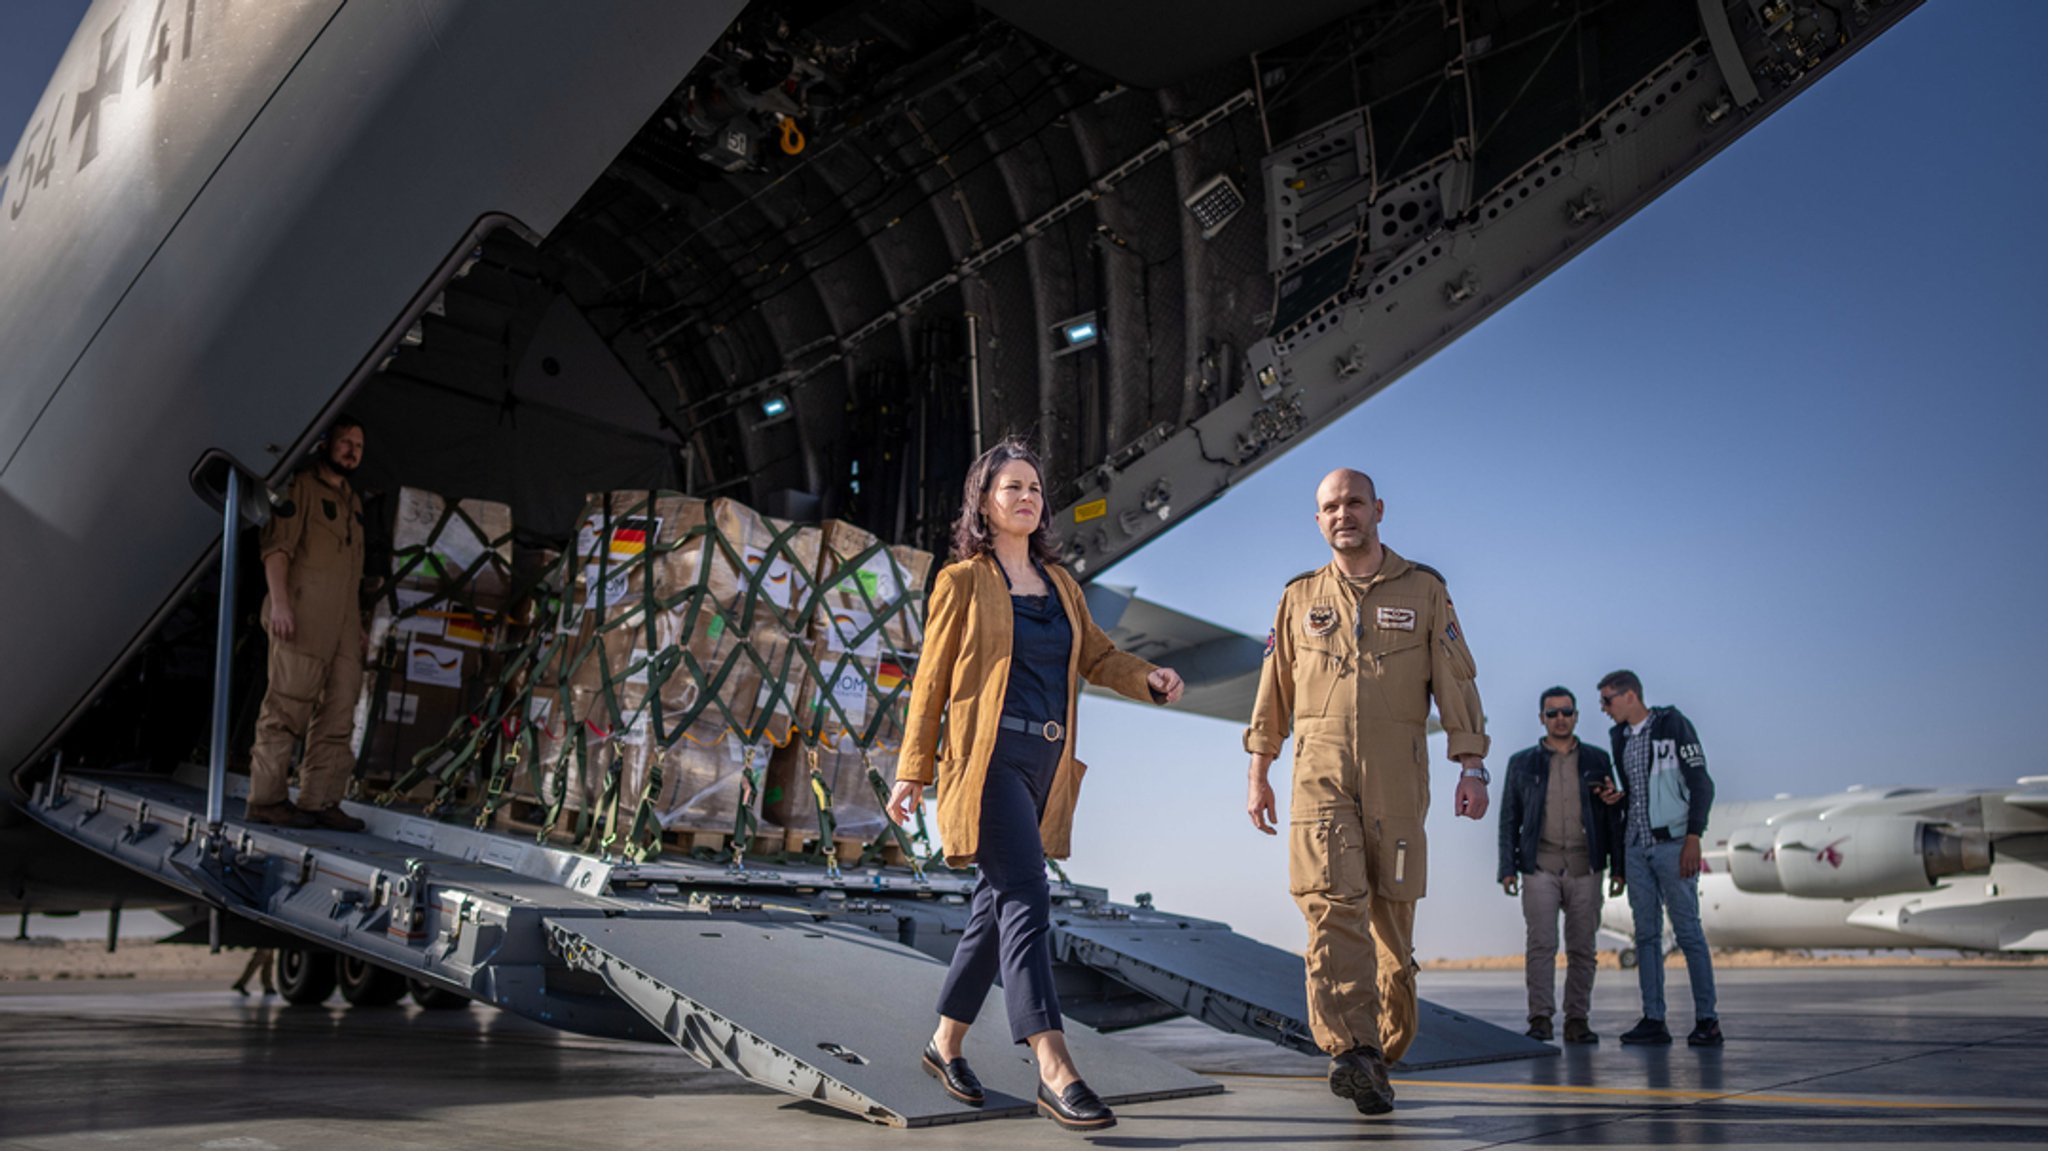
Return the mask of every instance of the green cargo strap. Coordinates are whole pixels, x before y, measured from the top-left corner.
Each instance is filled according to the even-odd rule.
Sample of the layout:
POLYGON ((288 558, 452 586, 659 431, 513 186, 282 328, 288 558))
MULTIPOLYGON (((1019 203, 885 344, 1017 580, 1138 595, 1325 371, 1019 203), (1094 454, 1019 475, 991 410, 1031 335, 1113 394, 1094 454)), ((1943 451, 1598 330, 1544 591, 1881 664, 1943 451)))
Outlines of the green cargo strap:
POLYGON ((879 854, 891 838, 908 860, 915 879, 921 883, 927 882, 923 860, 913 848, 910 836, 892 819, 888 817, 890 787, 880 772, 874 768, 868 755, 864 750, 863 761, 866 777, 885 814, 884 827, 863 855, 863 859, 870 852, 879 854))
POLYGON ((1057 860, 1048 857, 1045 862, 1058 878, 1061 883, 1070 887, 1072 883, 1057 860))
POLYGON ((730 872, 745 872, 745 854, 759 828, 758 820, 753 811, 754 799, 758 791, 758 776, 753 766, 758 749, 752 742, 743 745, 741 792, 732 835, 730 872))
POLYGON ((810 743, 805 748, 810 782, 816 803, 821 852, 825 858, 827 879, 837 879, 841 877, 836 844, 836 820, 832 807, 833 794, 819 767, 820 754, 816 743, 810 743))

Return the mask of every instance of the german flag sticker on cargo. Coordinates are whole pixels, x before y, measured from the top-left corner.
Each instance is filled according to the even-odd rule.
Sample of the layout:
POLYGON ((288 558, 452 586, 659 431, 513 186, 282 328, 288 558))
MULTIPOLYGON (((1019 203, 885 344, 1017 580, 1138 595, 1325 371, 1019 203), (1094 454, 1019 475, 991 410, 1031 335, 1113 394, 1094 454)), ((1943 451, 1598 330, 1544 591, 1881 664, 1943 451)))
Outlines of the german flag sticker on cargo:
POLYGON ((903 684, 906 677, 902 667, 893 662, 883 661, 878 664, 876 670, 876 685, 879 692, 886 694, 894 691, 903 684))

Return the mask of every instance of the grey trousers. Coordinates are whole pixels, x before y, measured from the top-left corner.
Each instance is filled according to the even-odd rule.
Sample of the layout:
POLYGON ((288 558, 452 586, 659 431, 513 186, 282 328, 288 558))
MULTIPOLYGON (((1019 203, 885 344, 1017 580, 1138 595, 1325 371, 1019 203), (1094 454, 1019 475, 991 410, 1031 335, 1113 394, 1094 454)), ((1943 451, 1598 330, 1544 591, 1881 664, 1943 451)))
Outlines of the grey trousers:
POLYGON ((1565 1018, 1588 1018, 1596 963, 1596 939, 1602 903, 1601 877, 1597 872, 1575 877, 1540 871, 1521 876, 1521 902, 1527 930, 1525 964, 1529 1017, 1550 1016, 1556 1014, 1555 965, 1559 941, 1558 916, 1562 909, 1567 967, 1564 1001, 1565 1018))

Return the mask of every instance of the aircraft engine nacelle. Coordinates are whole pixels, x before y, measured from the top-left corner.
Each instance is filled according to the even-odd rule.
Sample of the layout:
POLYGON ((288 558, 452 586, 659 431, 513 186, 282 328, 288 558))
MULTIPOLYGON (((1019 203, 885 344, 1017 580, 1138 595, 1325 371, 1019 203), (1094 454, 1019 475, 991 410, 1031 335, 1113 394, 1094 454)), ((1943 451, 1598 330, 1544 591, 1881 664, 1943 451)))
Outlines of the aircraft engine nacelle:
POLYGON ((1827 898, 1863 898, 1928 890, 1944 875, 1987 871, 1991 863, 1989 843, 1981 836, 1964 833, 1906 816, 1858 816, 1836 819, 1803 821, 1779 827, 1773 841, 1775 869, 1782 892, 1796 896, 1827 898))
POLYGON ((1776 829, 1765 824, 1736 829, 1728 838, 1727 867, 1733 882, 1739 890, 1759 894, 1778 894, 1784 891, 1777 869, 1775 846, 1776 829))

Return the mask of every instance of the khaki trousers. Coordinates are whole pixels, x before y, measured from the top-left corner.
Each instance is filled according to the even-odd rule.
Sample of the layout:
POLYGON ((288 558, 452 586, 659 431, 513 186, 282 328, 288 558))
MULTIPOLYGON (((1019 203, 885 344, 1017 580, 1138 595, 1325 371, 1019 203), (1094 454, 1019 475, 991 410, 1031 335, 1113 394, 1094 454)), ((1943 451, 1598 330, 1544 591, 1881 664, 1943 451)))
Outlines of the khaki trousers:
POLYGON ((326 659, 272 639, 268 659, 269 687, 260 709, 251 756, 251 804, 277 804, 287 800, 287 776, 295 744, 303 740, 306 749, 300 767, 299 806, 309 811, 332 807, 342 799, 353 771, 354 757, 350 750, 354 711, 363 680, 359 638, 352 633, 340 640, 340 652, 326 659))
POLYGON ((1419 733, 1377 731, 1351 722, 1304 722, 1298 730, 1289 834, 1290 890, 1307 923, 1306 980, 1309 1021, 1317 1045, 1334 1056, 1361 1046, 1377 1048, 1389 1064, 1398 1061, 1416 1037, 1418 1022, 1413 935, 1416 902, 1425 892, 1426 852, 1422 824, 1428 801, 1426 769, 1419 761, 1419 733), (1376 779, 1365 762, 1381 763, 1376 779))
POLYGON ((1521 901, 1526 927, 1525 973, 1530 1017, 1555 1015, 1555 965, 1559 942, 1558 917, 1562 910, 1567 967, 1564 1001, 1565 1018, 1587 1019, 1596 967, 1596 945, 1602 902, 1599 873, 1574 876, 1541 870, 1521 876, 1521 901))

